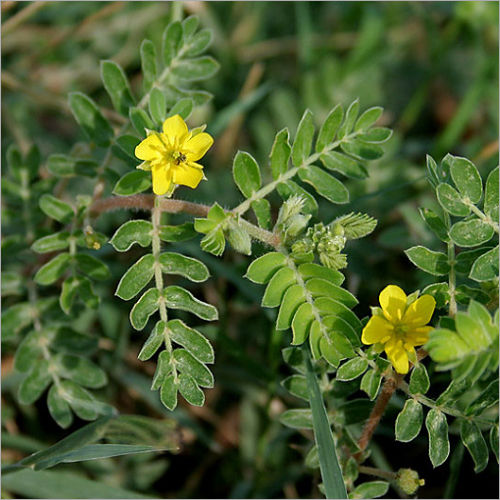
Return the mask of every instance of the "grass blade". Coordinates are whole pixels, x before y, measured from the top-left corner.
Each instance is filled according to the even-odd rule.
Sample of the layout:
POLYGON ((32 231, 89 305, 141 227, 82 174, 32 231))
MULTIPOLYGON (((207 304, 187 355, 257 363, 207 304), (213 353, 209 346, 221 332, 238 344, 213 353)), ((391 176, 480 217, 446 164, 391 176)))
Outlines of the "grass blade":
POLYGON ((313 426, 315 439, 318 449, 321 474, 327 499, 347 499, 347 493, 336 453, 334 441, 320 389, 311 362, 310 354, 308 349, 304 347, 306 367, 306 375, 309 394, 309 398, 312 414, 313 426))

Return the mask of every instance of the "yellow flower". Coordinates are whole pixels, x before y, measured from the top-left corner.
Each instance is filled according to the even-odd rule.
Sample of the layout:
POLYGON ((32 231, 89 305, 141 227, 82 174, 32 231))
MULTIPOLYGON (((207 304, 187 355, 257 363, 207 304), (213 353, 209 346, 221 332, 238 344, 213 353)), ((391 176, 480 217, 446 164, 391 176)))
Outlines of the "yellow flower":
POLYGON ((196 129, 190 132, 182 117, 175 115, 165 120, 161 133, 155 132, 150 132, 147 138, 142 141, 135 149, 135 155, 144 162, 136 168, 152 171, 153 191, 156 195, 171 194, 176 185, 185 185, 195 189, 203 177, 203 166, 197 163, 213 144, 213 138, 201 128, 196 129))
POLYGON ((376 314, 372 316, 364 328, 361 339, 364 344, 379 344, 380 350, 385 350, 390 361, 398 373, 405 374, 409 369, 409 360, 416 362, 416 355, 414 347, 425 344, 433 327, 427 325, 431 318, 435 308, 435 299, 429 295, 423 295, 407 306, 407 296, 402 289, 394 285, 388 285, 380 294, 379 299, 382 309, 381 314, 376 314))

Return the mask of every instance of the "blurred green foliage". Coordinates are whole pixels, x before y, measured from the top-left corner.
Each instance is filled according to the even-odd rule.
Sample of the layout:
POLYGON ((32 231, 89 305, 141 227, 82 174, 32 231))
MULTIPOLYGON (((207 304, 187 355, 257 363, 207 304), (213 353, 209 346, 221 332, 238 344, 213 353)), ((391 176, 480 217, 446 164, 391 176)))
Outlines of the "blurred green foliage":
MULTIPOLYGON (((204 163, 208 181, 195 191, 181 189, 181 198, 209 203, 216 198, 222 206, 234 206, 239 200, 236 189, 220 189, 231 181, 231 161, 238 149, 251 150, 259 163, 265 165, 275 132, 287 125, 293 134, 305 107, 312 109, 318 127, 334 104, 360 99, 363 109, 375 104, 385 107, 384 120, 395 132, 384 157, 372 163, 368 181, 350 180, 351 204, 342 207, 320 202, 321 220, 329 220, 353 210, 367 213, 379 220, 376 231, 363 240, 349 242, 346 287, 359 298, 358 316, 365 316, 382 288, 390 282, 409 290, 424 288, 432 279, 409 262, 402 250, 419 244, 437 250, 440 244, 421 219, 417 208, 437 206, 425 178, 425 153, 440 159, 447 152, 472 159, 484 178, 498 164, 498 2, 66 2, 3 2, 2 9, 2 163, 8 146, 15 143, 26 153, 33 142, 41 149, 41 157, 70 150, 83 137, 69 111, 67 92, 83 91, 109 110, 106 117, 119 124, 100 81, 100 59, 112 59, 124 67, 134 90, 141 85, 139 47, 145 37, 159 44, 165 24, 186 14, 198 14, 202 26, 214 30, 213 54, 222 66, 206 87, 216 97, 193 114, 192 123, 206 122, 216 144, 204 163), (30 7, 29 17, 21 14, 30 7)), ((272 313, 257 314, 261 291, 241 278, 248 262, 242 256, 227 252, 222 261, 205 254, 202 259, 218 278, 204 287, 204 295, 217 305, 221 317, 217 326, 207 324, 200 328, 215 346, 217 361, 214 370, 217 386, 208 392, 205 408, 180 407, 171 415, 182 427, 183 448, 177 456, 142 455, 62 465, 53 473, 61 477, 44 476, 47 499, 79 476, 154 497, 222 497, 241 498, 318 497, 318 470, 313 483, 302 458, 308 442, 280 424, 277 416, 295 401, 278 383, 288 372, 283 369, 280 348, 289 342, 272 328, 272 313)), ((128 306, 104 296, 101 310, 80 315, 78 329, 94 328, 103 339, 99 362, 111 378, 105 394, 120 411, 152 416, 170 416, 149 389, 154 364, 138 368, 135 359, 143 339, 129 328, 128 306)), ((435 472, 425 456, 427 441, 416 439, 411 447, 393 441, 393 428, 381 421, 371 459, 381 468, 397 469, 404 453, 404 466, 417 468, 427 484, 418 493, 423 497, 463 496, 492 497, 498 494, 498 470, 491 460, 478 489, 470 457, 464 455, 453 430, 451 460, 435 472)), ((12 347, 2 351, 2 457, 12 462, 65 436, 50 418, 44 402, 20 407, 13 397, 20 379, 12 369, 12 347)), ((126 220, 125 214, 113 213, 100 218, 96 229, 106 234, 126 220)), ((29 476, 3 486, 20 497, 31 496, 29 476)), ((394 395, 386 413, 391 422, 404 405, 404 399, 394 395)), ((198 258, 202 254, 197 243, 178 244, 184 252, 198 258)), ((17 214, 2 211, 4 236, 17 214)), ((109 262, 115 283, 123 266, 109 262)), ((66 184, 69 192, 83 192, 81 185, 66 184)), ((46 167, 41 167, 42 182, 50 183, 46 167)), ((104 258, 112 250, 102 248, 104 258)))

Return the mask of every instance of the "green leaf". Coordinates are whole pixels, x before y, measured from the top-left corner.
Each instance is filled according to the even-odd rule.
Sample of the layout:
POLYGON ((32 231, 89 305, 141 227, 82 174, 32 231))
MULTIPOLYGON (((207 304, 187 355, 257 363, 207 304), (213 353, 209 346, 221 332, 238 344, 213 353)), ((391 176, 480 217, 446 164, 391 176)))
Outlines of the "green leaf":
POLYGON ((360 376, 365 372, 368 367, 368 362, 365 358, 356 357, 349 360, 340 366, 338 370, 337 369, 336 379, 340 381, 348 381, 353 380, 360 376))
POLYGON ((194 378, 187 374, 181 373, 179 377, 179 391, 188 403, 195 406, 203 406, 205 401, 205 397, 203 392, 198 386, 194 378))
POLYGON ((90 355, 97 347, 97 338, 89 335, 78 332, 64 325, 58 328, 55 337, 51 342, 51 346, 56 350, 62 352, 73 354, 90 355))
POLYGON ((51 417, 56 421, 59 426, 65 429, 71 425, 73 421, 73 415, 69 405, 64 398, 60 395, 58 386, 52 385, 49 390, 47 398, 47 404, 51 417))
POLYGON ((446 417, 440 410, 432 408, 428 413, 425 422, 429 437, 429 457, 434 467, 437 467, 445 462, 449 454, 450 448, 448 437, 448 426, 446 417))
POLYGON ((451 162, 450 173, 454 183, 460 193, 464 198, 468 198, 474 204, 478 203, 481 199, 483 190, 481 177, 477 169, 472 162, 465 158, 457 157, 453 157, 451 162))
POLYGON ((291 153, 292 161, 295 166, 301 166, 310 155, 314 133, 314 126, 312 114, 310 110, 306 110, 303 115, 299 124, 297 130, 291 153))
POLYGON ((39 239, 34 242, 31 247, 32 250, 38 253, 46 253, 64 249, 68 247, 69 243, 69 239, 70 233, 66 231, 63 231, 46 236, 39 239))
POLYGON ((444 209, 452 215, 464 217, 470 214, 470 207, 462 201, 462 198, 458 192, 451 186, 448 184, 442 183, 437 186, 436 190, 436 194, 439 202, 444 209))
POLYGON ((59 279, 66 271, 69 267, 71 260, 71 256, 67 253, 61 253, 55 257, 39 269, 33 278, 36 283, 43 285, 49 285, 53 283, 59 279))
POLYGON ((62 223, 68 223, 75 215, 72 207, 68 204, 49 194, 45 194, 40 197, 39 204, 40 207, 43 212, 50 217, 62 223))
POLYGON ((420 208, 419 210, 420 214, 428 226, 441 241, 445 242, 449 241, 448 229, 443 221, 439 215, 432 210, 427 208, 420 208))
POLYGON ((205 51, 211 43, 212 39, 212 31, 209 29, 202 29, 197 33, 193 36, 188 45, 188 49, 184 52, 187 57, 193 57, 199 55, 205 51))
POLYGON ((149 40, 145 39, 142 43, 140 48, 141 64, 142 72, 144 80, 143 81, 144 90, 147 92, 151 87, 153 83, 156 79, 158 74, 158 69, 156 49, 154 44, 149 40))
POLYGON ((158 321, 152 331, 150 335, 144 344, 138 356, 138 360, 145 361, 151 358, 157 351, 162 344, 165 338, 165 331, 167 327, 166 322, 162 321, 158 321))
POLYGON ((395 426, 395 432, 396 440, 403 442, 408 442, 413 440, 420 432, 423 421, 423 412, 422 405, 415 400, 410 398, 405 403, 403 410, 398 415, 395 426))
POLYGON ((209 341, 200 333, 184 324, 181 320, 175 319, 168 322, 169 333, 171 340, 172 340, 183 347, 199 361, 203 363, 214 363, 214 351, 209 341))
POLYGON ((345 186, 339 180, 323 171, 321 168, 311 165, 311 166, 299 168, 298 173, 300 179, 305 182, 312 185, 319 194, 333 203, 341 204, 349 202, 349 193, 345 186))
POLYGON ((497 166, 494 170, 490 172, 487 179, 485 189, 484 210, 485 214, 489 216, 492 220, 498 223, 499 221, 499 167, 497 166))
POLYGON ((288 165, 291 153, 291 148, 289 142, 289 132, 286 128, 278 132, 275 138, 270 155, 270 165, 273 178, 276 179, 286 172, 288 169, 288 165))
POLYGON ((175 384, 173 375, 169 375, 163 382, 161 386, 160 397, 161 401, 169 410, 173 411, 177 405, 177 394, 178 386, 175 384))
MULTIPOLYGON (((165 350, 159 353, 157 365, 151 386, 151 390, 156 390, 160 388, 166 379, 172 371, 173 366, 171 352, 165 350)), ((173 387, 174 388, 170 387, 170 391, 175 391, 173 395, 176 399, 176 394, 177 388, 173 387)), ((176 405, 176 400, 174 402, 176 405)), ((165 325, 165 322, 162 323, 165 325)), ((176 385, 174 382, 174 386, 176 385)), ((161 393, 160 396, 161 399, 161 393)))
POLYGON ((193 100, 190 98, 183 98, 178 100, 170 110, 167 115, 167 117, 173 116, 179 114, 185 121, 189 117, 193 109, 193 100))
POLYGON ((78 295, 86 307, 95 309, 98 307, 100 299, 93 291, 91 282, 88 278, 81 276, 76 277, 70 277, 63 281, 59 302, 61 309, 68 315, 70 314, 74 301, 78 295))
POLYGON ((298 309, 294 316, 292 322, 292 326, 293 338, 292 345, 299 345, 303 343, 307 338, 314 318, 312 309, 312 305, 309 303, 303 303, 298 309))
POLYGON ((498 381, 493 380, 467 408, 466 415, 479 415, 487 409, 497 404, 499 400, 499 390, 498 381))
POLYGON ((148 114, 142 108, 134 107, 129 108, 129 117, 134 127, 140 136, 140 137, 144 138, 148 135, 148 130, 154 130, 154 124, 148 114))
POLYGON ((318 385, 317 379, 312 366, 309 354, 308 352, 305 358, 306 366, 306 376, 310 402, 314 435, 319 457, 321 474, 327 498, 334 498, 338 499, 347 498, 347 492, 338 460, 332 433, 325 408, 322 394, 318 385))
POLYGON ((214 383, 213 375, 205 365, 201 363, 185 349, 177 349, 173 351, 173 356, 176 361, 176 366, 179 371, 180 372, 190 376, 196 381, 196 383, 203 387, 209 388, 213 387, 214 383))
POLYGON ((163 273, 180 275, 194 282, 202 282, 208 279, 210 275, 207 267, 203 263, 196 259, 185 256, 181 254, 170 252, 164 252, 159 257, 159 261, 163 273))
POLYGON ((174 21, 168 25, 164 31, 162 41, 162 55, 165 66, 170 66, 178 54, 182 43, 182 34, 183 32, 181 23, 178 21, 174 21))
POLYGON ((463 247, 471 247, 480 245, 489 241, 494 236, 494 230, 492 226, 478 219, 475 218, 467 221, 460 221, 453 225, 450 230, 450 237, 456 245, 463 247))
POLYGON ((376 481, 372 481, 366 482, 356 487, 350 495, 349 498, 358 499, 367 499, 378 498, 384 496, 387 492, 389 488, 389 483, 385 481, 378 480, 376 481))
POLYGON ((308 389, 307 382, 305 377, 301 375, 292 375, 283 380, 281 383, 282 386, 293 395, 297 397, 306 401, 309 401, 309 394, 308 389))
POLYGON ((417 363, 414 367, 411 373, 410 378, 409 389, 412 394, 425 394, 429 390, 430 386, 430 382, 428 374, 425 366, 421 363, 417 363))
POLYGON ((116 487, 100 482, 84 478, 79 474, 69 472, 51 471, 34 471, 30 469, 25 469, 6 475, 2 480, 4 489, 26 498, 93 498, 151 498, 144 494, 116 487))
POLYGON ((116 138, 113 151, 120 154, 120 158, 124 152, 125 156, 122 158, 125 160, 133 159, 134 163, 137 162, 137 158, 135 155, 135 149, 140 142, 140 139, 133 135, 129 134, 125 134, 116 138))
POLYGON ((338 131, 337 138, 339 140, 343 139, 351 133, 355 124, 359 111, 359 102, 357 99, 351 103, 346 112, 344 121, 338 131))
POLYGON ((341 143, 341 149, 346 153, 360 160, 375 160, 383 156, 384 152, 383 148, 378 145, 373 143, 369 143, 359 140, 351 140, 353 141, 345 142, 341 143))
POLYGON ((122 252, 128 251, 135 242, 144 248, 147 247, 151 244, 153 227, 150 221, 143 220, 133 220, 128 221, 118 228, 109 242, 117 251, 122 252))
POLYGON ((374 400, 378 393, 381 383, 381 375, 378 371, 374 369, 369 369, 363 376, 361 380, 360 389, 364 391, 368 395, 370 400, 374 400))
POLYGON ((284 411, 280 416, 279 419, 282 424, 288 427, 295 429, 313 429, 312 418, 312 414, 310 409, 292 409, 284 411))
POLYGON ((114 135, 112 127, 102 114, 94 101, 84 94, 80 92, 73 92, 69 94, 69 104, 72 112, 76 120, 90 141, 95 142, 98 146, 105 147, 109 145, 111 140, 114 135))
POLYGON ((158 310, 160 293, 157 288, 149 288, 140 298, 133 307, 130 313, 130 321, 133 327, 137 330, 142 330, 146 325, 150 316, 158 310))
POLYGON ((110 272, 106 264, 94 257, 87 254, 79 253, 74 256, 74 258, 78 267, 83 273, 88 275, 91 278, 95 280, 107 280, 110 276, 110 272))
POLYGON ((327 169, 338 172, 350 178, 359 179, 364 179, 368 177, 368 173, 365 167, 352 158, 338 151, 329 151, 329 152, 321 154, 320 159, 323 164, 327 169))
POLYGON ((251 206, 254 212, 260 227, 265 229, 269 229, 271 225, 271 206, 268 200, 264 198, 260 199, 251 201, 251 206))
POLYGON ((49 172, 58 177, 72 177, 78 175, 90 177, 94 177, 98 166, 97 162, 90 159, 80 159, 61 154, 51 154, 47 160, 47 168, 49 172))
POLYGON ((262 307, 275 307, 280 306, 287 288, 296 283, 296 277, 294 271, 288 267, 283 267, 274 274, 266 288, 262 301, 262 307))
POLYGON ((95 420, 100 413, 109 413, 111 407, 99 402, 93 397, 91 393, 77 384, 70 380, 63 380, 60 385, 62 390, 62 394, 64 398, 69 404, 75 413, 81 418, 85 420, 95 420))
POLYGON ((484 438, 476 423, 465 420, 462 420, 460 430, 461 439, 464 445, 468 450, 475 464, 474 471, 478 473, 484 470, 488 463, 488 449, 484 438))
POLYGON ((46 340, 41 332, 34 330, 27 334, 17 347, 14 360, 14 369, 21 372, 28 372, 32 366, 33 360, 38 358, 39 355, 42 351, 41 342, 46 340))
POLYGON ((107 384, 107 377, 105 372, 101 368, 85 357, 70 355, 59 355, 56 359, 58 373, 61 377, 70 379, 82 386, 92 388, 99 388, 107 384))
POLYGON ((285 330, 290 328, 294 315, 299 307, 306 299, 303 287, 297 284, 289 287, 285 293, 280 307, 276 324, 276 330, 285 330))
POLYGON ((172 69, 172 74, 178 78, 185 81, 199 81, 207 79, 213 76, 218 70, 220 66, 218 62, 210 56, 203 56, 198 58, 182 60, 175 65, 172 69))
POLYGON ((419 268, 428 273, 437 276, 439 276, 447 274, 450 268, 448 263, 447 256, 443 253, 430 250, 422 246, 415 246, 405 251, 405 253, 411 262, 419 268))
POLYGON ((348 307, 351 308, 357 305, 358 301, 350 292, 336 285, 325 279, 317 278, 313 278, 307 281, 306 286, 307 290, 311 293, 313 297, 329 297, 344 304, 348 307))
POLYGON ((383 111, 383 107, 371 107, 362 113, 357 120, 353 129, 357 132, 364 131, 370 128, 382 115, 383 111))
POLYGON ((389 140, 392 136, 392 130, 388 128, 382 127, 375 127, 359 135, 359 139, 364 142, 373 143, 383 143, 389 140))
POLYGON ((101 63, 101 76, 104 86, 112 101, 114 109, 125 116, 128 116, 129 108, 135 104, 134 100, 132 96, 128 80, 121 66, 113 61, 109 60, 103 60, 101 63))
POLYGON ((32 404, 40 397, 52 381, 52 377, 49 371, 49 362, 45 359, 39 359, 34 361, 31 370, 28 374, 22 381, 19 387, 18 394, 18 399, 21 404, 32 404))
POLYGON ((343 282, 345 278, 343 274, 340 272, 315 263, 305 263, 299 265, 298 270, 304 280, 312 278, 321 278, 331 282, 332 284, 340 286, 343 282))
POLYGON ((194 224, 191 222, 185 222, 187 223, 176 225, 168 225, 160 226, 159 231, 159 236, 162 241, 167 242, 176 242, 185 241, 193 238, 197 233, 194 228, 194 224))
POLYGON ((152 118, 155 123, 160 124, 165 120, 166 116, 166 110, 167 108, 165 95, 161 89, 154 87, 150 93, 148 107, 149 105, 149 112, 152 118))
POLYGON ((113 194, 124 196, 128 196, 142 192, 150 188, 152 184, 150 171, 137 170, 129 172, 122 176, 119 181, 114 185, 113 194))
POLYGON ((194 35, 195 32, 198 27, 199 23, 199 19, 196 15, 192 15, 185 18, 182 22, 184 40, 187 40, 194 35))
POLYGON ((334 141, 338 128, 339 128, 343 118, 343 109, 341 105, 337 104, 330 112, 321 127, 319 131, 318 137, 316 143, 316 152, 320 153, 331 143, 334 141))
POLYGON ((493 280, 498 277, 499 271, 499 245, 485 253, 475 260, 469 275, 470 278, 480 282, 493 280))
POLYGON ((245 275, 246 278, 255 283, 263 284, 268 283, 275 273, 281 268, 286 265, 286 259, 285 255, 279 252, 270 252, 254 260, 249 266, 245 275))
POLYGON ((164 294, 167 306, 167 307, 187 311, 207 321, 213 321, 218 319, 218 313, 216 308, 210 304, 208 304, 197 299, 188 291, 178 286, 170 286, 164 289, 164 294))
POLYGON ((233 166, 233 174, 234 180, 239 189, 246 198, 251 197, 261 186, 261 176, 259 166, 253 157, 248 153, 239 150, 234 159, 233 166))
POLYGON ((121 279, 116 290, 115 294, 124 300, 129 300, 135 296, 147 285, 154 275, 154 258, 152 254, 147 254, 142 257, 128 269, 121 279))

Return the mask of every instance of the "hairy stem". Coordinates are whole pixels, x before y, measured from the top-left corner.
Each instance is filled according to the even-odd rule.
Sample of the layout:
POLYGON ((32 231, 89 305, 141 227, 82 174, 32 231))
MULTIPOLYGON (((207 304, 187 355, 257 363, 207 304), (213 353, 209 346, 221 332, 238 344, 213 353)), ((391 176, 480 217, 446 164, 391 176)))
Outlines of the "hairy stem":
MULTIPOLYGON (((159 234, 160 229, 162 208, 161 207, 163 200, 161 196, 155 196, 153 204, 152 216, 151 218, 153 227, 152 238, 152 252, 154 259, 154 268, 155 284, 159 294, 159 309, 161 320, 167 322, 168 317, 166 304, 163 294, 164 290, 163 275, 159 258, 161 253, 161 242, 159 234)), ((170 355, 173 350, 168 328, 164 327, 164 341, 166 349, 170 355)), ((175 382, 177 382, 177 372, 175 364, 172 357, 170 357, 170 361, 172 368, 172 372, 175 382)))
MULTIPOLYGON (((154 195, 140 194, 142 195, 108 197, 110 198, 97 200, 91 205, 90 210, 93 214, 98 215, 110 211, 121 209, 153 210, 155 202, 154 195)), ((200 217, 206 217, 211 207, 204 205, 182 200, 170 199, 165 199, 159 200, 159 209, 161 212, 174 213, 184 213, 200 217)), ((280 245, 280 239, 278 235, 269 231, 263 229, 249 222, 244 219, 240 218, 239 222, 248 233, 252 237, 269 245, 276 248, 280 245)))
POLYGON ((382 389, 377 398, 376 403, 371 412, 369 417, 366 422, 361 435, 358 441, 359 452, 354 455, 354 456, 359 462, 362 458, 363 453, 366 449, 384 413, 386 408, 402 377, 400 374, 395 376, 392 376, 386 379, 383 385, 382 389))

